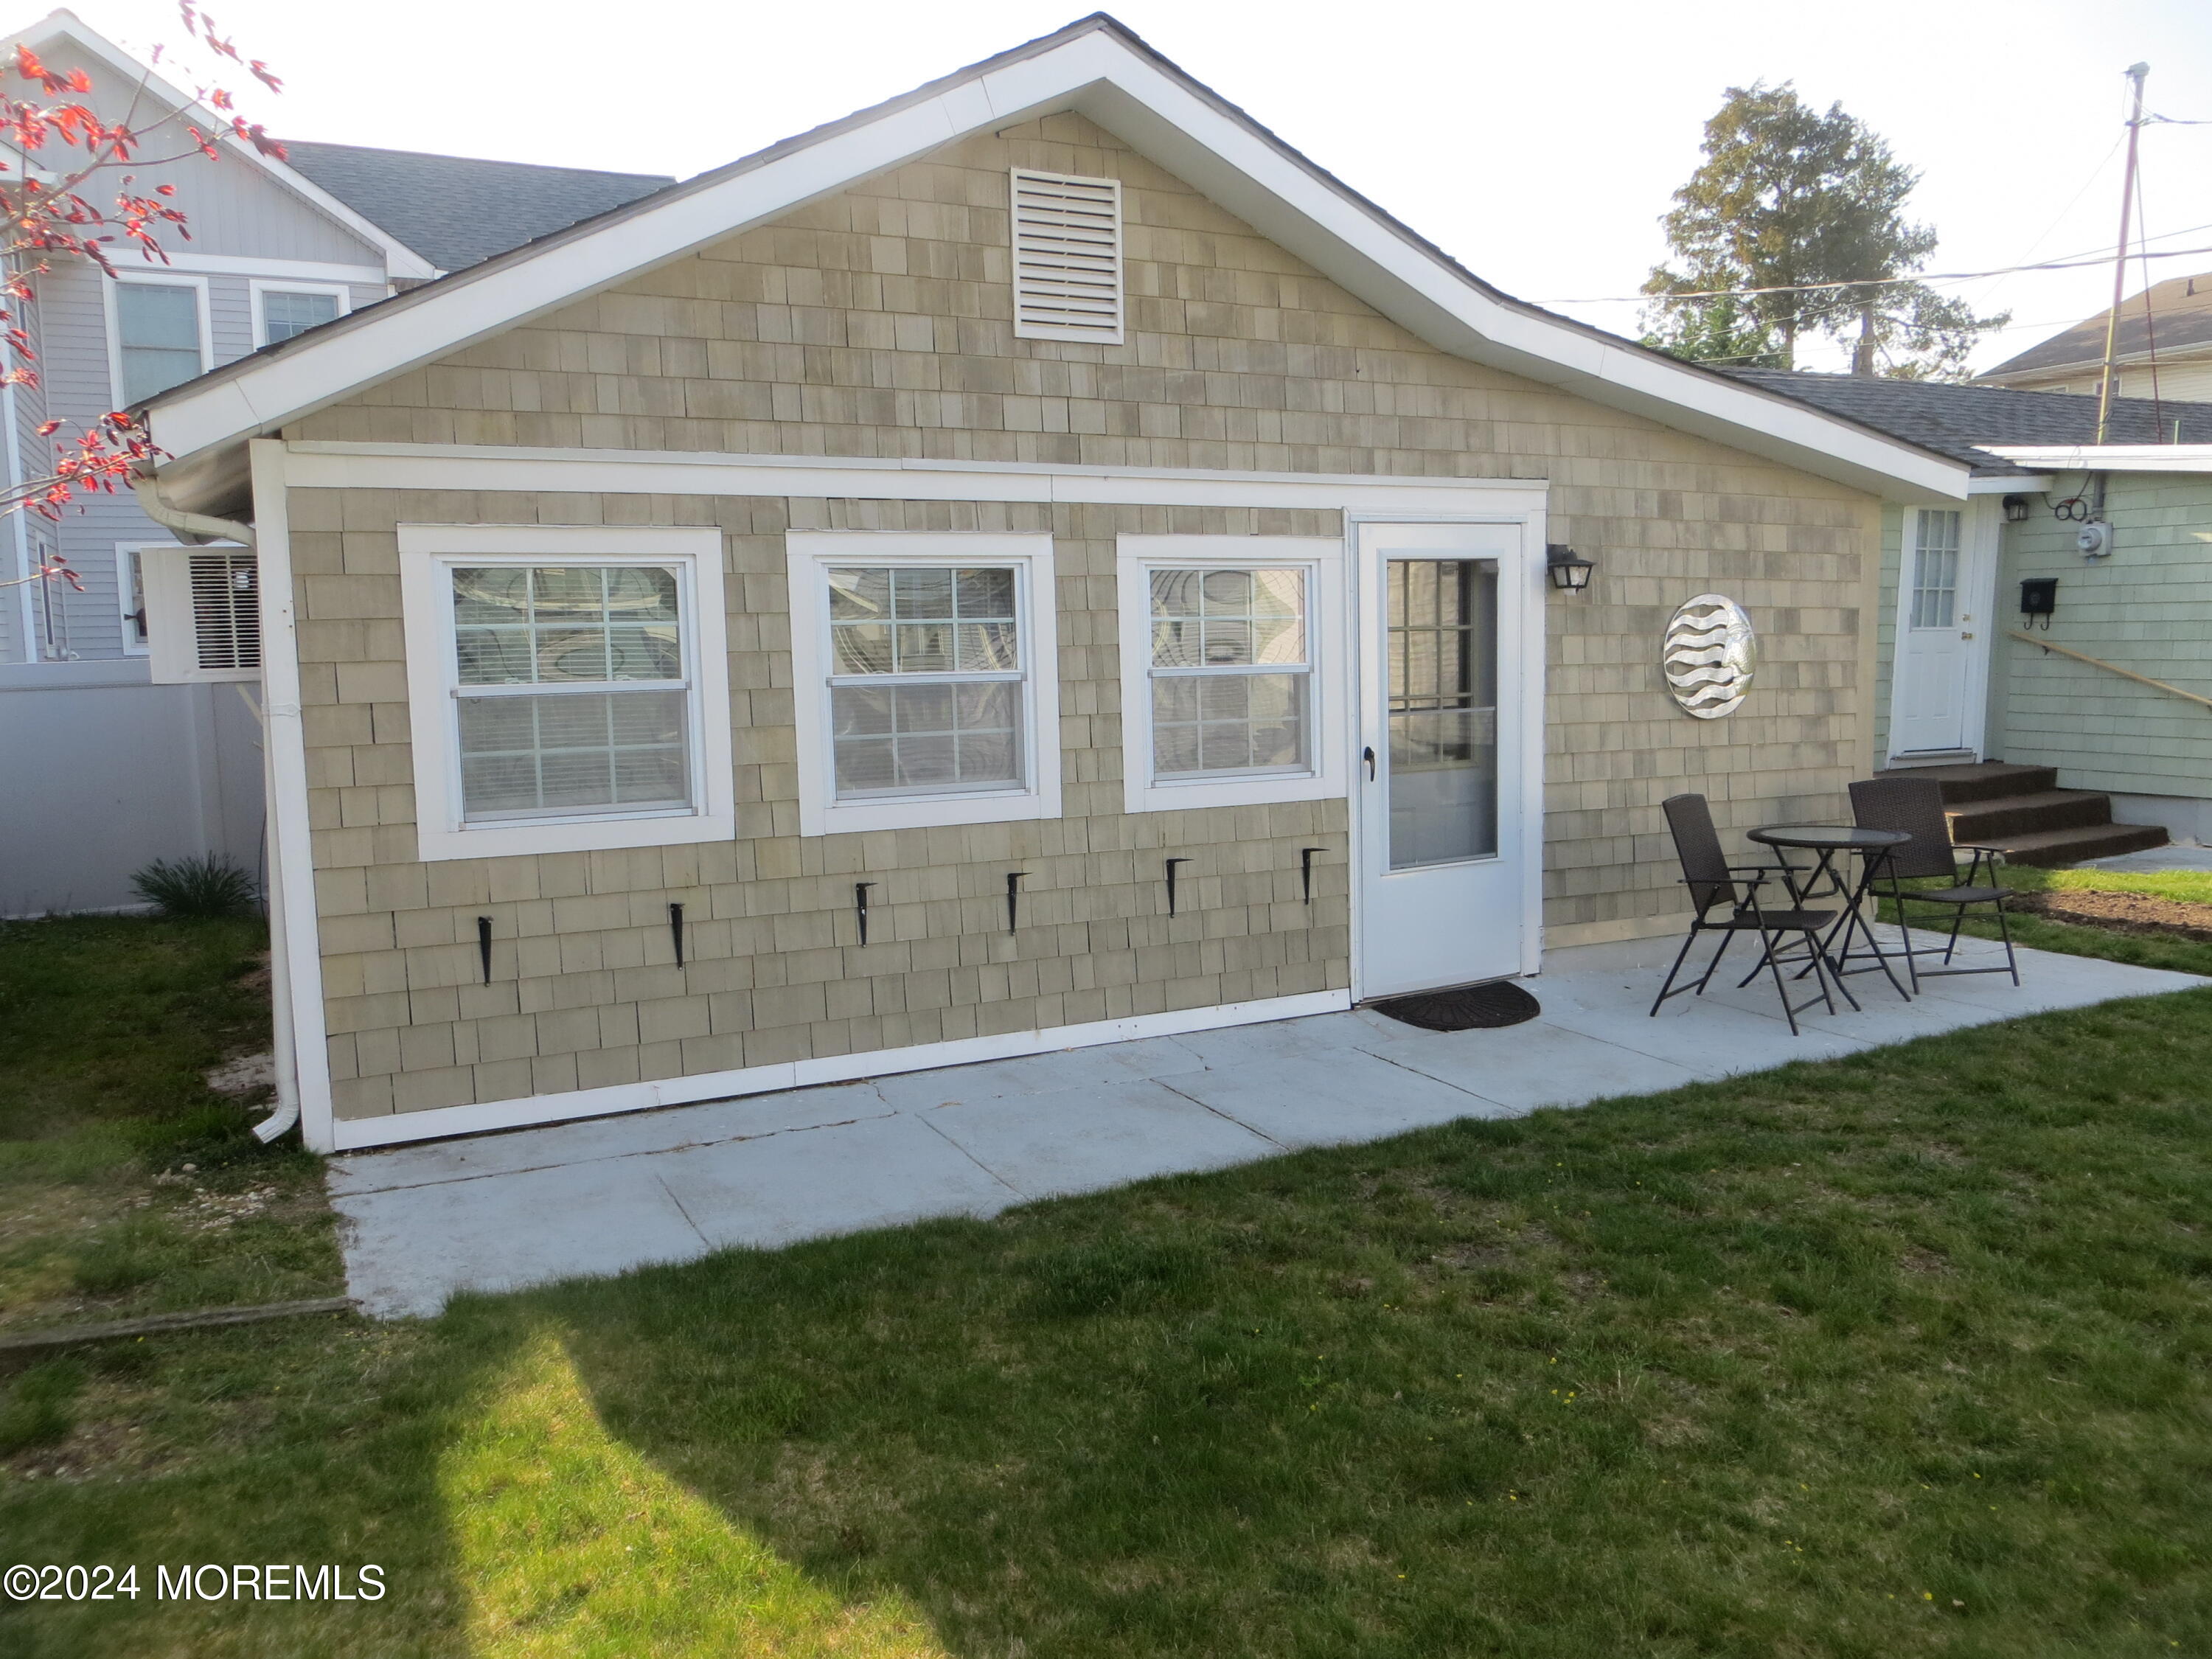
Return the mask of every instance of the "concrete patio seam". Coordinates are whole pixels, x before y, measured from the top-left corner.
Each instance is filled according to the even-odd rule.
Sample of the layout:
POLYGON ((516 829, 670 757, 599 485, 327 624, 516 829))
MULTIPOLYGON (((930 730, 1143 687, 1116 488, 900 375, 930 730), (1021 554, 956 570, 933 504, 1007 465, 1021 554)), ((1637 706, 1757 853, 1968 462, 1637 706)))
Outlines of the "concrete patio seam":
POLYGON ((714 1247, 681 1200, 659 1170, 654 1170, 654 1178, 685 1223, 697 1237, 702 1249, 711 1251, 714 1247))
MULTIPOLYGON (((1156 1084, 1206 1111, 1255 1136, 1277 1149, 1277 1153, 1286 1153, 1295 1150, 1291 1145, 1278 1139, 1254 1124, 1248 1122, 1231 1113, 1196 1097, 1163 1079, 1153 1079, 1156 1084)), ((1204 1073, 1211 1073, 1214 1068, 1209 1065, 1201 1068, 1204 1073)))
MULTIPOLYGON (((506 1178, 548 1170, 659 1157, 712 1147, 884 1120, 907 1115, 903 1109, 888 1108, 882 1113, 796 1125, 753 1133, 714 1137, 659 1146, 552 1159, 549 1162, 391 1182, 384 1186, 351 1188, 344 1195, 349 1197, 506 1178)), ((610 1118, 578 1120, 588 1123, 604 1123, 610 1118)), ((647 1117, 650 1111, 623 1115, 647 1117)), ((543 1133, 535 1127, 520 1133, 543 1133)))
POLYGON ((1036 1195, 1030 1194, 987 1164, 969 1149, 931 1121, 928 1115, 923 1112, 913 1112, 902 1115, 909 1115, 924 1127, 929 1129, 984 1173, 1025 1203, 1036 1201, 1036 1195))

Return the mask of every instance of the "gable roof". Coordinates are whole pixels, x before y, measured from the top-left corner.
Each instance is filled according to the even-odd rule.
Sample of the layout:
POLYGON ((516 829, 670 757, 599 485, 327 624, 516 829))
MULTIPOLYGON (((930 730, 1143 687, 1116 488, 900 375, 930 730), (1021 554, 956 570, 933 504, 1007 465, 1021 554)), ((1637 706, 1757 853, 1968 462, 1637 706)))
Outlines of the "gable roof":
POLYGON ((673 177, 554 167, 286 139, 287 161, 292 168, 372 221, 386 228, 447 273, 458 270, 673 185, 673 177))
POLYGON ((967 136, 1069 110, 1083 113, 1409 331, 1436 348, 1875 494, 1901 498, 1963 497, 1966 472, 1956 461, 1858 423, 1505 296, 1158 54, 1113 19, 1099 14, 908 93, 310 331, 166 392, 148 406, 155 441, 176 458, 161 468, 166 493, 193 511, 233 510, 245 495, 244 442, 343 397, 967 136))
MULTIPOLYGON (((2199 353, 2212 346, 2212 273, 2167 279, 2122 301, 2114 355, 2122 360, 2148 356, 2154 343, 2157 353, 2199 353)), ((1998 382, 2017 375, 2060 368, 2102 366, 2110 307, 1985 372, 1978 380, 1998 382)))
POLYGON ((173 85, 149 67, 105 38, 66 9, 60 9, 24 29, 5 37, 8 46, 20 41, 52 57, 51 44, 62 38, 127 81, 142 83, 155 100, 174 110, 201 110, 200 124, 224 151, 244 161, 384 254, 387 276, 426 279, 438 274, 436 266, 386 227, 366 216, 299 172, 234 136, 224 117, 205 110, 191 94, 173 85))
MULTIPOLYGON (((1842 415, 1968 464, 1977 476, 2025 475, 2033 470, 1993 452, 2000 446, 2051 447, 2093 444, 2096 437, 2099 398, 2090 396, 1972 385, 1895 380, 1845 374, 1741 368, 1724 371, 1732 376, 1842 415)), ((2172 443, 2177 422, 2185 440, 2212 441, 2212 404, 2119 398, 2112 401, 2106 441, 2127 446, 2172 443)))

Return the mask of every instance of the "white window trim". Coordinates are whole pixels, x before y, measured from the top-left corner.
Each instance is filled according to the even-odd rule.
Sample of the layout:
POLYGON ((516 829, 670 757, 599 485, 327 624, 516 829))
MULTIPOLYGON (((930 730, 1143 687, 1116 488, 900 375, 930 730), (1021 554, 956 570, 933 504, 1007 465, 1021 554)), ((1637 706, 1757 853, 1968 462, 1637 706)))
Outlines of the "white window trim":
POLYGON ((264 305, 264 295, 270 292, 316 294, 332 295, 338 304, 335 317, 347 316, 351 308, 351 288, 341 283, 272 279, 255 279, 248 282, 253 343, 257 350, 269 345, 264 305))
POLYGON ((1129 535, 1118 538, 1116 567, 1120 626, 1125 810, 1130 813, 1244 805, 1341 797, 1348 793, 1346 742, 1348 668, 1344 544, 1340 538, 1220 535, 1129 535), (1150 573, 1153 568, 1303 568, 1306 572, 1311 770, 1305 773, 1154 782, 1153 776, 1150 573))
POLYGON ((118 611, 121 619, 123 650, 125 656, 143 658, 150 654, 151 610, 148 605, 148 639, 136 639, 130 576, 134 558, 138 562, 142 597, 145 575, 144 555, 150 551, 181 548, 181 544, 171 540, 121 542, 115 544, 114 568, 118 611))
POLYGON ((177 273, 131 271, 103 280, 102 286, 110 382, 111 408, 117 410, 125 409, 123 368, 123 349, 115 290, 123 283, 190 288, 196 290, 201 374, 214 368, 210 284, 205 276, 177 273))
POLYGON ((419 855, 423 861, 688 844, 731 838, 736 834, 721 531, 712 527, 402 524, 398 529, 419 855), (447 570, 455 564, 480 562, 667 565, 679 572, 684 649, 693 671, 689 726, 696 795, 690 811, 608 812, 568 819, 466 824, 462 821, 452 606, 447 570))
POLYGON ((1052 538, 1048 534, 794 532, 787 536, 801 835, 805 836, 1055 818, 1062 813, 1055 600, 1052 538), (1018 611, 1024 666, 1024 788, 839 803, 834 798, 834 763, 829 703, 830 626, 826 572, 834 564, 1012 567, 1017 569, 1018 611))

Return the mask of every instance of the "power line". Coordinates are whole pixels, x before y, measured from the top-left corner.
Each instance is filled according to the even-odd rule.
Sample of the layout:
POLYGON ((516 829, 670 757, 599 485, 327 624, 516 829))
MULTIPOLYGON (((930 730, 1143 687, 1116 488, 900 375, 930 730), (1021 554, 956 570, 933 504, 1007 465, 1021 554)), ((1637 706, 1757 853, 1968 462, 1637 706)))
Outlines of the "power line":
MULTIPOLYGON (((2075 269, 2107 264, 2110 254, 2101 258, 2048 261, 1973 272, 1918 274, 1884 278, 1868 278, 1800 284, 1547 300, 1532 302, 1549 306, 1583 304, 1642 302, 1717 297, 1741 297, 1775 294, 1820 291, 1942 282, 1967 281, 2026 272, 2075 269)), ((2212 253, 2212 246, 2141 253, 2143 259, 2188 257, 2212 253)))

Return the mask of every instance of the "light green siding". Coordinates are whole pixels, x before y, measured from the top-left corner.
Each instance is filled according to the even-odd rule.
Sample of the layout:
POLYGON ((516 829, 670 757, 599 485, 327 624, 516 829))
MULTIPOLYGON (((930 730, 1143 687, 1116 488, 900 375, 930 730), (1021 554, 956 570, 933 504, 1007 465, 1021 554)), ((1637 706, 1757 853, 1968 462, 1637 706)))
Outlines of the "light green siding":
MULTIPOLYGON (((2086 560, 2075 550, 2076 524, 2056 520, 2041 498, 2027 522, 2005 526, 1987 752, 2011 762, 2057 766, 2061 786, 2167 797, 2212 798, 2212 709, 2009 637, 2021 629, 2018 583, 2024 578, 2051 575, 2058 580, 2057 611, 2045 639, 2202 696, 2212 696, 2212 475, 2112 474, 2108 480, 2105 513, 2114 531, 2113 552, 2102 561, 2086 560)), ((2087 488, 2078 474, 2060 478, 2048 501, 2087 488)))

